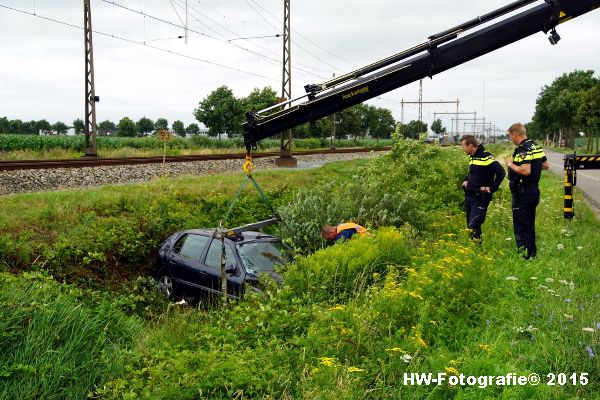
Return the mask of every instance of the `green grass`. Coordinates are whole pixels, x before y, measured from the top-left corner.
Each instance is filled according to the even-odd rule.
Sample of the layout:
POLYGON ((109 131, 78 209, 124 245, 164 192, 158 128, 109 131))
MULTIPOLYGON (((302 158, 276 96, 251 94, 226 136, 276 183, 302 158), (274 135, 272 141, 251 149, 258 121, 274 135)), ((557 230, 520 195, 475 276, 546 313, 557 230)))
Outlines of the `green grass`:
MULTIPOLYGON (((158 244, 175 230, 198 227, 215 227, 224 216, 240 184, 245 177, 241 172, 200 177, 190 176, 180 178, 162 179, 143 184, 106 186, 98 189, 74 190, 55 192, 22 194, 3 197, 0 221, 0 268, 14 272, 44 269, 50 271, 56 278, 85 284, 120 285, 125 281, 141 274, 147 274, 158 244)), ((288 201, 296 187, 306 187, 330 180, 349 178, 353 169, 367 161, 356 160, 329 165, 319 169, 291 171, 258 171, 253 175, 266 192, 275 208, 288 201)), ((251 185, 247 185, 246 190, 224 225, 232 227, 269 217, 269 211, 251 185)))
POLYGON ((586 348, 599 352, 600 292, 597 260, 600 253, 599 223, 588 209, 570 223, 562 221, 560 179, 544 173, 538 228, 539 255, 536 260, 526 261, 517 256, 510 221, 509 194, 505 187, 497 196, 484 226, 485 237, 482 246, 468 242, 462 214, 449 215, 435 238, 415 236, 415 231, 383 229, 371 237, 339 244, 301 259, 286 272, 286 285, 266 299, 250 299, 243 303, 204 314, 190 309, 179 309, 157 321, 127 358, 132 372, 110 382, 98 392, 101 398, 116 399, 126 394, 155 399, 227 398, 308 399, 474 399, 491 398, 514 399, 596 399, 600 391, 598 355, 592 358, 586 348), (492 386, 488 387, 404 386, 403 372, 445 372, 454 370, 469 376, 539 373, 545 383, 538 386, 492 386), (588 384, 546 386, 547 374, 588 373, 588 384), (409 364, 402 361, 401 356, 412 356, 409 364))
POLYGON ((544 172, 541 203, 538 210, 538 259, 523 261, 516 253, 510 218, 510 194, 505 186, 496 196, 484 228, 485 237, 482 246, 469 243, 462 213, 452 213, 436 222, 436 232, 423 237, 409 230, 377 232, 375 239, 354 240, 319 251, 299 261, 286 272, 286 286, 271 297, 204 314, 184 309, 165 317, 144 338, 137 352, 130 353, 129 364, 132 370, 149 369, 149 378, 136 378, 135 372, 113 381, 98 393, 105 398, 119 398, 124 392, 147 398, 268 398, 338 399, 391 398, 414 399, 479 399, 483 398, 530 399, 598 398, 600 366, 586 348, 597 353, 600 346, 597 324, 600 320, 600 286, 597 261, 600 253, 598 222, 588 209, 570 223, 562 221, 561 178, 544 172), (540 374, 545 383, 549 373, 588 373, 588 385, 488 387, 403 386, 403 372, 442 372, 454 370, 467 375, 540 374), (163 368, 165 350, 172 369, 163 368), (407 354, 413 358, 408 365, 400 359, 407 354), (177 378, 185 373, 184 382, 177 378))
MULTIPOLYGON (((397 157, 374 162, 335 163, 316 171, 270 171, 257 174, 257 179, 281 205, 312 198, 294 196, 298 187, 309 187, 317 193, 333 188, 322 208, 359 204, 355 215, 361 215, 360 202, 343 202, 343 188, 351 183, 366 182, 369 190, 352 192, 364 199, 379 198, 378 189, 402 196, 406 187, 419 191, 412 204, 417 218, 425 210, 428 223, 418 231, 409 225, 373 230, 375 235, 324 248, 300 258, 286 269, 284 288, 272 288, 264 298, 250 296, 244 301, 209 311, 173 305, 160 314, 143 312, 148 298, 132 285, 128 298, 113 294, 114 310, 147 316, 142 329, 123 330, 122 341, 101 375, 73 387, 68 393, 94 392, 94 397, 109 399, 297 399, 596 399, 600 390, 600 328, 599 223, 592 212, 581 205, 575 220, 566 223, 562 217, 562 179, 544 171, 541 184, 542 200, 538 209, 538 258, 527 261, 519 258, 514 247, 509 192, 504 183, 489 210, 482 245, 470 243, 456 193, 463 175, 459 164, 467 159, 458 149, 426 150, 402 143, 395 150, 397 157), (473 375, 540 374, 545 383, 546 373, 589 373, 588 385, 492 387, 404 386, 404 372, 443 372, 473 375), (422 173, 424 177, 419 186, 410 180, 422 173), (425 158, 433 165, 429 166, 417 162, 425 158), (377 182, 378 175, 385 184, 383 190, 377 182)), ((127 226, 143 227, 137 214, 154 215, 152 203, 163 197, 168 206, 155 222, 171 218, 172 226, 200 213, 211 219, 221 214, 240 181, 240 174, 204 179, 192 178, 97 190, 7 197, 1 214, 13 215, 23 203, 30 205, 14 224, 6 215, 1 221, 20 244, 36 242, 55 229, 68 240, 78 240, 89 246, 86 230, 119 234, 128 231, 118 221, 125 220, 127 226)), ((35 358, 33 352, 18 360, 12 350, 23 347, 22 335, 4 353, 14 385, 26 388, 20 398, 40 398, 34 387, 36 381, 61 381, 61 376, 43 370, 28 381, 35 358)), ((3 304, 16 304, 14 318, 5 312, 2 332, 21 332, 23 316, 32 311, 26 299, 35 297, 25 282, 3 304)), ((52 290, 36 282, 34 286, 50 310, 72 307, 52 290)), ((304 218, 301 204, 293 217, 298 223, 328 215, 328 211, 309 211, 320 204, 306 200, 304 218)), ((100 292, 87 289, 77 296, 92 323, 95 315, 87 306, 100 292)), ((77 343, 86 330, 78 325, 71 340, 77 343)), ((42 345, 53 350, 58 344, 33 336, 42 345)), ((246 222, 253 214, 239 213, 235 218, 246 222)), ((69 315, 55 311, 57 325, 69 315)), ((495 154, 499 159, 509 148, 497 148, 495 154)), ((9 288, 4 284, 1 294, 9 297, 9 288)), ((29 282, 25 276, 13 280, 29 282)), ((245 203, 256 208, 260 203, 245 203)))
POLYGON ((47 276, 26 274, 17 278, 3 273, 0 276, 0 382, 0 399, 12 400, 17 399, 84 399, 90 389, 115 376, 124 373, 120 359, 120 350, 131 346, 134 337, 140 333, 143 325, 140 319, 125 315, 114 302, 114 297, 96 297, 92 298, 77 289, 58 284, 47 276))

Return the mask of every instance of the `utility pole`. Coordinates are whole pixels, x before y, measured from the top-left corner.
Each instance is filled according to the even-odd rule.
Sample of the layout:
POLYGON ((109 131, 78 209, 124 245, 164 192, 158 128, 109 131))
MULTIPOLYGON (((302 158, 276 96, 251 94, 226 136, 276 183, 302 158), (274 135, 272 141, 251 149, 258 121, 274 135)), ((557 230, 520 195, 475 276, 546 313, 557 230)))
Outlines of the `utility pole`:
MULTIPOLYGON (((456 117, 458 120, 459 113, 459 100, 457 97, 456 110, 456 117)), ((459 125, 458 121, 456 123, 456 135, 458 135, 459 125)))
POLYGON ((99 97, 95 95, 93 57, 92 34, 92 24, 90 0, 84 0, 84 38, 85 60, 85 119, 84 123, 85 145, 85 156, 92 157, 97 157, 96 134, 96 116, 95 103, 99 101, 99 97))
POLYGON ((442 101, 444 100, 436 101, 422 101, 422 92, 420 89, 419 101, 407 101, 401 100, 401 127, 404 123, 404 104, 419 104, 419 113, 418 120, 422 123, 422 104, 456 104, 458 109, 459 99, 452 101, 442 101))
MULTIPOLYGON (((291 99, 291 43, 290 6, 290 0, 284 0, 284 16, 283 39, 283 63, 282 86, 282 95, 283 101, 287 101, 291 99)), ((289 129, 281 133, 280 157, 275 160, 276 166, 287 167, 293 167, 297 166, 297 160, 292 157, 292 130, 289 129)), ((283 107, 291 107, 290 103, 283 107)))
POLYGON ((418 117, 418 121, 422 122, 422 103, 423 105, 422 96, 423 87, 422 82, 422 78, 419 82, 419 100, 418 117))

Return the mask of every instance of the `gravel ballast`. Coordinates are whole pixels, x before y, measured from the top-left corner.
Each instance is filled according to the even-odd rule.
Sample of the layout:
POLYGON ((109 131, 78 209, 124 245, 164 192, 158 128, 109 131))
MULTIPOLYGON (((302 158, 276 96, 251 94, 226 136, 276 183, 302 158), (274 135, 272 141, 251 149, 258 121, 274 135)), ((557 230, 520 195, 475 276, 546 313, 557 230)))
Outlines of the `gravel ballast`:
MULTIPOLYGON (((158 177, 212 174, 241 171, 242 160, 208 160, 210 161, 180 162, 161 164, 148 164, 73 168, 41 169, 6 171, 0 171, 0 195, 4 195, 20 193, 80 188, 85 187, 95 187, 110 184, 123 184, 149 181, 158 177)), ((369 153, 354 153, 319 155, 306 155, 296 156, 299 168, 306 168, 318 166, 328 162, 373 157, 383 154, 380 152, 373 152, 369 153)), ((254 159, 255 170, 275 168, 275 157, 254 159)))

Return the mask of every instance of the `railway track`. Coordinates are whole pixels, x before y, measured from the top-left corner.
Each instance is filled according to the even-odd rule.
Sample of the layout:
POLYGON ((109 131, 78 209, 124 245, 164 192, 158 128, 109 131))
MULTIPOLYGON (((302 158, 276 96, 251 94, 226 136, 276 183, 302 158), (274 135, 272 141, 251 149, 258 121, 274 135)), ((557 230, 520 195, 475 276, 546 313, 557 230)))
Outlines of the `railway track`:
MULTIPOLYGON (((153 156, 151 157, 132 157, 110 158, 93 157, 76 159, 34 160, 0 161, 0 171, 13 170, 42 169, 69 168, 75 168, 105 166, 123 165, 163 163, 163 156, 153 156)), ((218 160, 239 159, 245 159, 245 153, 233 153, 231 154, 212 154, 198 155, 168 156, 164 157, 164 162, 172 163, 175 162, 184 162, 218 160)), ((390 145, 385 147, 363 148, 347 148, 320 150, 294 151, 294 155, 334 154, 347 153, 357 153, 375 151, 387 151, 391 149, 390 145)), ((254 158, 272 157, 280 155, 280 152, 262 152, 253 154, 254 158)))

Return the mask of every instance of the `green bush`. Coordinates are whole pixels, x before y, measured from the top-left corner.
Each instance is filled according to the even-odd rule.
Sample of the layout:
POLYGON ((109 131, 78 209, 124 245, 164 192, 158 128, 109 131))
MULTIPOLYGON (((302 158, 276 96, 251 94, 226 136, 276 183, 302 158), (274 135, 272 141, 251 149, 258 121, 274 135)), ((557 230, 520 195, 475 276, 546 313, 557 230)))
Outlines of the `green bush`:
POLYGON ((401 230, 385 229, 378 230, 374 235, 351 239, 352 244, 341 242, 329 247, 320 250, 306 257, 299 258, 285 273, 285 288, 292 296, 305 297, 307 301, 314 302, 326 301, 333 302, 345 302, 352 298, 362 295, 374 282, 373 276, 384 275, 390 265, 408 265, 415 248, 416 234, 412 227, 406 226, 401 230))
POLYGON ((282 237, 290 238, 292 246, 307 252, 313 251, 323 246, 323 241, 320 237, 320 229, 324 224, 335 225, 342 222, 353 221, 369 228, 376 228, 382 226, 401 226, 408 223, 420 231, 427 231, 442 212, 457 211, 464 199, 460 186, 466 170, 464 155, 456 149, 445 149, 412 141, 402 140, 394 145, 391 156, 385 156, 371 161, 365 166, 357 169, 349 182, 328 182, 309 189, 299 191, 292 202, 280 209, 282 218, 281 231, 282 237))

